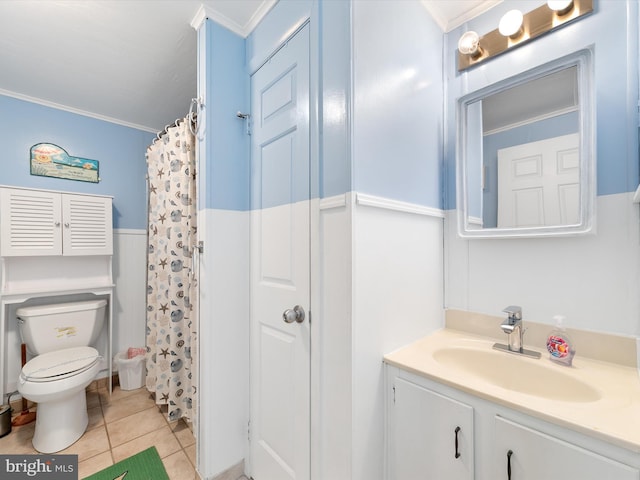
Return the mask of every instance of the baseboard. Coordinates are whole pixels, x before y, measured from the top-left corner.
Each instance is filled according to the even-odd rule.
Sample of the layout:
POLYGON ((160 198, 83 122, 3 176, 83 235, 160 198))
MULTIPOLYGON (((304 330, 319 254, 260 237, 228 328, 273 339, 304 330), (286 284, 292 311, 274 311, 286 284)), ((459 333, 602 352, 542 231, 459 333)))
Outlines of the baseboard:
MULTIPOLYGON (((86 389, 88 391, 93 391, 101 389, 108 389, 108 376, 104 371, 105 375, 101 377, 100 375, 93 381, 89 385, 86 389)), ((112 382, 112 386, 119 385, 119 378, 117 373, 113 373, 111 378, 112 382)))
POLYGON ((244 459, 242 461, 219 474, 212 478, 212 480, 238 480, 242 478, 246 478, 244 475, 244 459))

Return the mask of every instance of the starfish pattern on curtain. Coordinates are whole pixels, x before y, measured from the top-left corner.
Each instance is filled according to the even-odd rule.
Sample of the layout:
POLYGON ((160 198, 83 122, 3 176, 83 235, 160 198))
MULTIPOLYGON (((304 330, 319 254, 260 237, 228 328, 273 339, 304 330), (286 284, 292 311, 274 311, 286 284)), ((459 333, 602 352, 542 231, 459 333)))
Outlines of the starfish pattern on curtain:
POLYGON ((155 395, 156 403, 168 405, 168 420, 184 418, 191 422, 195 421, 197 390, 197 283, 193 254, 197 244, 195 139, 189 128, 188 121, 184 120, 171 128, 147 149, 148 191, 147 314, 146 342, 147 354, 146 388, 155 395))

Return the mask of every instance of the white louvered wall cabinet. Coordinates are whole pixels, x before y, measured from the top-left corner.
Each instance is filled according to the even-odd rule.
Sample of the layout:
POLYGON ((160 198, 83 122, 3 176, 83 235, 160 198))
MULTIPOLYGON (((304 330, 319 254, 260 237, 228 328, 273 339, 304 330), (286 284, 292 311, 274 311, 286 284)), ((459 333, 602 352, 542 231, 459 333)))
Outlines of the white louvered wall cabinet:
POLYGON ((25 189, 7 188, 2 187, 0 191, 0 256, 79 255, 113 255, 112 217, 112 201, 110 197, 25 189))

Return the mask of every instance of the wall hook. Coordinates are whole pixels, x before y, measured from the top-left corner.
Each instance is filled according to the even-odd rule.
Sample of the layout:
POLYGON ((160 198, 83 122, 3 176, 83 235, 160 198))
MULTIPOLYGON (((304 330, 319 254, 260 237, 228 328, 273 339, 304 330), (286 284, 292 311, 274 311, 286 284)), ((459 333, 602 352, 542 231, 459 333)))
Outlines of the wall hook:
POLYGON ((237 117, 246 121, 246 131, 247 135, 251 135, 251 115, 248 113, 243 113, 239 111, 236 114, 237 117))

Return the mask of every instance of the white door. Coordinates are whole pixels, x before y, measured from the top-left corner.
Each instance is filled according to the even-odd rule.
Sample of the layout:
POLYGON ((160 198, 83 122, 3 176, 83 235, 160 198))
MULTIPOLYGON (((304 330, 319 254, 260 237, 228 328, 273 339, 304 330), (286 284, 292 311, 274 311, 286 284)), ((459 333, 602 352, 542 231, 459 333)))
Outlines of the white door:
POLYGON ((570 134, 498 150, 498 227, 529 227, 563 225, 573 225, 579 222, 580 175, 579 162, 579 134, 570 134))
POLYGON ((310 345, 309 305, 310 301, 309 211, 309 30, 307 25, 284 45, 251 79, 252 148, 251 279, 251 374, 250 473, 255 480, 309 479, 310 475, 310 345))

